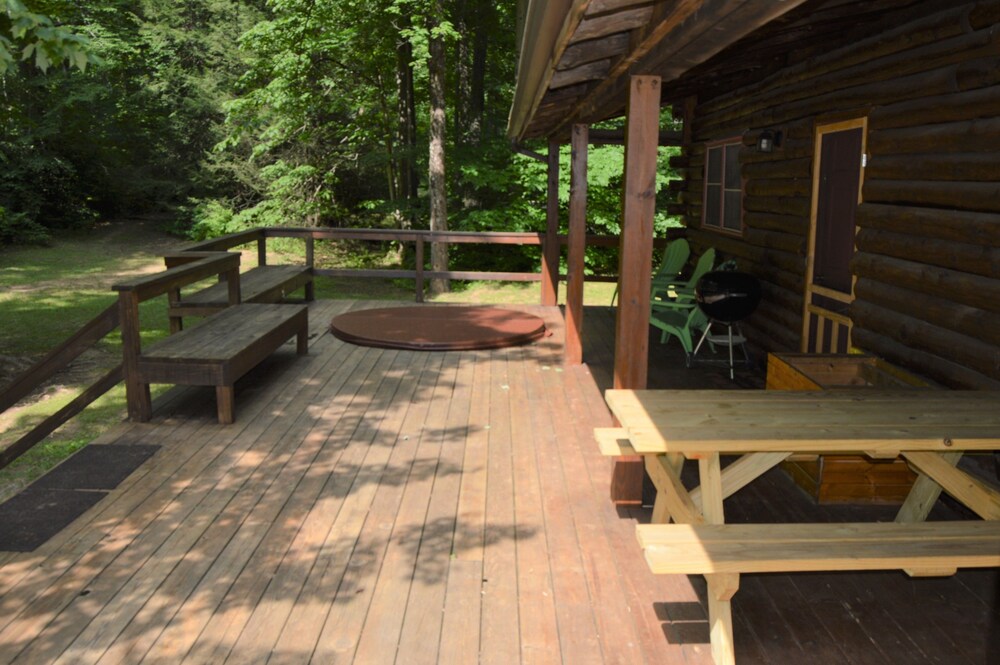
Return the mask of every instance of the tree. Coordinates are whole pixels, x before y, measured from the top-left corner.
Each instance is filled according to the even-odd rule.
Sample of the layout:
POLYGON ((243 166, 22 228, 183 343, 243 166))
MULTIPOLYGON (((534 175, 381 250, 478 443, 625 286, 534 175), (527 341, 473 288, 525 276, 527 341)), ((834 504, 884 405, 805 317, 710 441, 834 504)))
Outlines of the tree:
MULTIPOLYGON (((445 86, 445 37, 443 33, 441 16, 442 12, 440 0, 433 0, 427 20, 429 47, 428 67, 430 96, 429 158, 428 168, 430 207, 430 230, 435 231, 448 231, 445 155, 446 111, 445 86)), ((448 249, 445 243, 433 243, 431 251, 432 271, 448 271, 448 249)), ((431 293, 441 293, 449 290, 448 279, 437 278, 430 281, 431 293)))
POLYGON ((82 71, 95 59, 88 39, 67 27, 55 25, 52 19, 47 15, 30 11, 20 0, 0 0, 0 78, 16 67, 17 60, 13 51, 21 48, 20 61, 33 61, 36 67, 45 73, 51 66, 67 62, 82 71))

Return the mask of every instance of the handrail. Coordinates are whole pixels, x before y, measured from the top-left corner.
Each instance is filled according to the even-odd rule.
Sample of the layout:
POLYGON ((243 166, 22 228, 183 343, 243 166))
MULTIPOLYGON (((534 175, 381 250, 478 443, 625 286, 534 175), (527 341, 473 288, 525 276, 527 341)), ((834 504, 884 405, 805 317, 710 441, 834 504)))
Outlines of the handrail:
MULTIPOLYGON (((119 323, 119 305, 115 303, 105 309, 64 342, 27 370, 19 375, 0 394, 0 414, 5 411, 42 385, 43 382, 62 369, 117 328, 119 323)), ((4 468, 112 388, 122 380, 122 366, 119 364, 95 382, 68 404, 44 420, 0 452, 0 469, 4 468)))
POLYGON ((81 355, 118 326, 119 312, 117 302, 108 307, 86 324, 82 328, 36 363, 16 377, 0 394, 0 414, 35 390, 46 380, 81 355))

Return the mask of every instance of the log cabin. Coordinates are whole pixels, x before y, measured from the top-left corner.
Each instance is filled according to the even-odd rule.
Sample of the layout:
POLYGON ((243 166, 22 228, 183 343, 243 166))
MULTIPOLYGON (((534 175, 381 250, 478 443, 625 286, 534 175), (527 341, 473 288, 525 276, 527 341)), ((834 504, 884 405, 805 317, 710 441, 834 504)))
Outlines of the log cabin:
MULTIPOLYGON (((710 246, 762 281, 761 307, 743 324, 750 342, 763 351, 834 353, 863 350, 949 388, 998 389, 1000 380, 1000 2, 913 0, 557 0, 524 3, 517 87, 507 130, 514 141, 548 140, 550 172, 558 169, 558 145, 573 143, 570 219, 567 362, 581 361, 571 338, 581 330, 582 284, 582 235, 585 228, 586 155, 590 125, 624 116, 626 156, 615 387, 645 388, 656 144, 680 145, 681 153, 670 161, 682 177, 670 186, 676 198, 669 211, 682 217, 695 257, 710 246), (670 108, 683 129, 672 134, 659 125, 662 108, 670 108)), ((558 232, 558 209, 550 203, 549 232, 558 232)))

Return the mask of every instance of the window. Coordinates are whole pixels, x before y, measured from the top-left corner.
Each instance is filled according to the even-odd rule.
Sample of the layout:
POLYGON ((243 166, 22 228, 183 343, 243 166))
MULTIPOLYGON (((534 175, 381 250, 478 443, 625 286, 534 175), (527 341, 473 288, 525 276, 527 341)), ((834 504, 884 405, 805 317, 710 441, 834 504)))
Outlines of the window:
POLYGON ((735 233, 742 233, 742 191, 739 160, 739 154, 742 144, 738 139, 708 146, 706 153, 704 210, 702 227, 735 233))

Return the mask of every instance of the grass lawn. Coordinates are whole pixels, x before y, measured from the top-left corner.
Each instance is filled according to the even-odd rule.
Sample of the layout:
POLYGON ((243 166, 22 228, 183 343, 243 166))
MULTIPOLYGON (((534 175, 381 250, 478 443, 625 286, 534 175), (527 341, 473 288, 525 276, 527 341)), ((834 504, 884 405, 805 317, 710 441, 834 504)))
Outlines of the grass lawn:
MULTIPOLYGON (((104 225, 88 232, 62 235, 48 247, 0 247, 0 387, 81 328, 86 322, 117 301, 112 284, 162 268, 161 254, 185 243, 158 230, 153 222, 137 220, 104 225)), ((120 384, 7 468, 0 471, 0 501, 6 499, 73 452, 99 436, 126 417, 124 386, 120 384)), ((0 416, 0 450, 7 446, 64 405, 121 359, 121 344, 117 331, 108 336, 28 400, 0 416)), ((317 298, 414 301, 413 280, 317 277, 316 285, 317 298)), ((537 304, 540 299, 540 283, 454 282, 452 291, 428 301, 486 304, 537 304)), ((390 267, 393 257, 361 256, 317 243, 316 261, 319 267, 390 267)), ((165 296, 145 302, 140 307, 144 344, 168 335, 165 296)), ((301 243, 288 241, 269 244, 269 263, 301 262, 301 243)), ((587 283, 584 301, 590 305, 609 305, 615 285, 606 283, 587 283)), ((249 246, 242 256, 243 270, 256 264, 256 249, 249 246)), ((154 396, 169 387, 153 385, 154 396)), ((565 301, 565 284, 560 287, 560 303, 565 301)))

